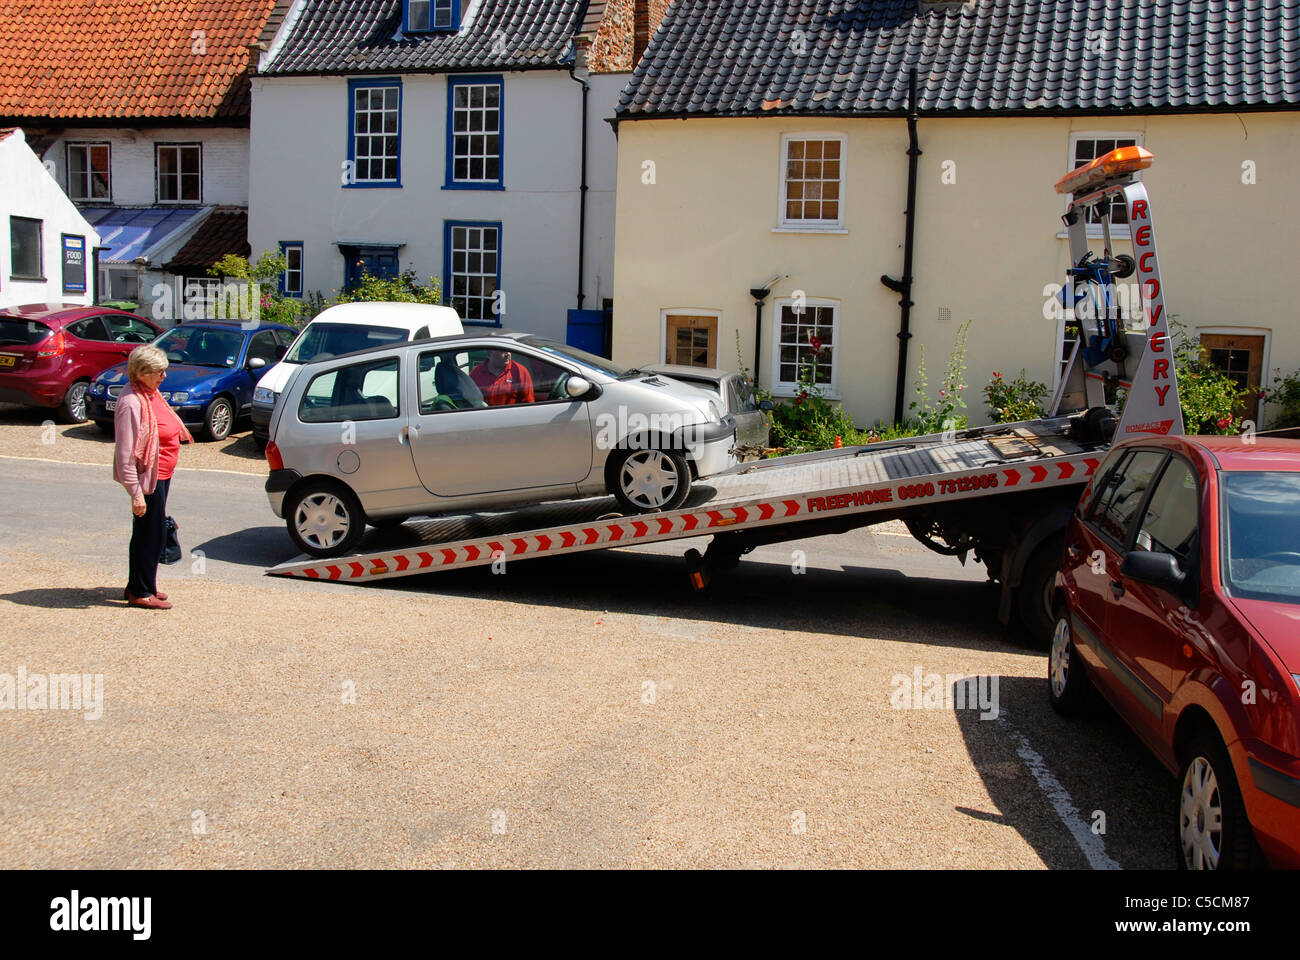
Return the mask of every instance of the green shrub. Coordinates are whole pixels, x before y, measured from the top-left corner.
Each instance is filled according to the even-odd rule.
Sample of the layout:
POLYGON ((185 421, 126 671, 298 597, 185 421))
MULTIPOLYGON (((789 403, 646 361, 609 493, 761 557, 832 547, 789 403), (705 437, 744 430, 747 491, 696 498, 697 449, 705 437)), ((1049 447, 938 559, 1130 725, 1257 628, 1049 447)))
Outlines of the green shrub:
POLYGON ((1043 383, 1027 379, 1024 368, 1015 379, 1003 379, 1001 372, 994 372, 989 382, 984 388, 985 400, 991 420, 995 423, 1011 423, 1038 418, 1046 415, 1040 402, 1049 395, 1049 388, 1043 383))
POLYGON ((441 305, 441 281, 437 278, 431 277, 426 285, 420 283, 414 270, 407 270, 394 277, 376 277, 365 271, 352 290, 341 291, 336 298, 335 303, 383 301, 387 302, 410 302, 441 305))
POLYGON ((1244 412, 1244 399, 1248 392, 1238 387, 1235 381, 1208 360, 1208 351, 1179 324, 1174 323, 1173 330, 1175 366, 1185 431, 1190 434, 1238 434, 1241 428, 1241 416, 1244 412))
POLYGON ((1263 393, 1263 400, 1278 409, 1269 420, 1268 429, 1279 429, 1300 426, 1300 371, 1293 372, 1285 377, 1277 370, 1273 379, 1273 386, 1263 393))
POLYGON ((965 360, 966 344, 970 320, 958 327, 953 348, 940 388, 938 401, 933 401, 928 394, 928 382, 925 365, 924 345, 920 346, 918 371, 915 380, 915 391, 917 398, 909 406, 920 435, 940 433, 950 430, 963 429, 968 426, 967 406, 961 394, 967 386, 963 381, 966 364, 965 360))

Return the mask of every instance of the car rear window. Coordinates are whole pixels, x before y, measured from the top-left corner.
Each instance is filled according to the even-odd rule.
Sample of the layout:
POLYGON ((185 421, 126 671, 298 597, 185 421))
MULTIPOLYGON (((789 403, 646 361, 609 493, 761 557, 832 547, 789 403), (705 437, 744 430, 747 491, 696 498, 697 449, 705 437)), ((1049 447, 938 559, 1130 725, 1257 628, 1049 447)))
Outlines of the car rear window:
POLYGON ((359 324, 311 323, 304 331, 295 345, 284 358, 285 362, 299 364, 322 360, 368 348, 407 341, 409 333, 406 329, 359 324))
POLYGON ((1225 546, 1222 575, 1233 595, 1246 598, 1300 604, 1300 492, 1300 473, 1276 471, 1221 472, 1222 510, 1225 546))
POLYGON ((38 321, 7 317, 0 317, 0 345, 16 346, 29 346, 39 343, 51 334, 52 328, 38 321))

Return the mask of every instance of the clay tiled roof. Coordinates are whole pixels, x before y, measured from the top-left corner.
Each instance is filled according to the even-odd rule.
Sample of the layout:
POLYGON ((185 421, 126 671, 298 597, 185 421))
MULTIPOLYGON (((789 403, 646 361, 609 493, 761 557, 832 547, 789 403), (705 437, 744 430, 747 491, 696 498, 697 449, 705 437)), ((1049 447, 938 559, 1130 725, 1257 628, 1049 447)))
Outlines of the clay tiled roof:
POLYGON ((735 116, 899 113, 906 108, 909 68, 918 69, 919 107, 930 114, 1086 114, 1254 109, 1294 109, 1300 105, 1300 5, 1293 0, 983 0, 934 7, 911 0, 675 0, 624 94, 617 112, 620 119, 661 116, 735 116))
POLYGON ((249 113, 249 44, 256 43, 277 0, 0 0, 0 117, 7 119, 124 119, 247 120, 249 113))
POLYGON ((211 214, 164 268, 169 272, 196 275, 206 274, 206 269, 227 254, 234 254, 248 258, 251 253, 251 247, 247 239, 247 213, 242 211, 230 212, 217 211, 211 214))

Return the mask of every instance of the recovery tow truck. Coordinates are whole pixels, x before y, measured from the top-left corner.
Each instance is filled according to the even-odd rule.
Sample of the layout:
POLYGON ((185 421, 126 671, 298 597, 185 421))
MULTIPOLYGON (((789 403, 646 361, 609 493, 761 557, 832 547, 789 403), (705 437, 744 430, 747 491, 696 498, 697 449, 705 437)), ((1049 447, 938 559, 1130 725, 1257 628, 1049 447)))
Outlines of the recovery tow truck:
POLYGON ((354 583, 653 542, 712 536, 705 553, 686 552, 690 583, 703 590, 716 571, 737 567, 740 558, 757 546, 846 531, 891 520, 903 520, 911 534, 930 549, 965 560, 972 553, 1001 586, 999 616, 1003 623, 1017 622, 1029 638, 1045 644, 1052 630, 1047 600, 1071 512, 1113 441, 1143 434, 1181 434, 1183 427, 1149 200, 1138 173, 1152 164, 1150 151, 1125 146, 1068 173, 1055 188, 1071 197, 1065 216, 1071 259, 1064 295, 1068 307, 1086 301, 1099 305, 1092 330, 1083 320, 1064 374, 1044 418, 746 463, 697 484, 685 507, 669 512, 627 515, 615 514, 613 498, 546 504, 510 511, 408 521, 395 544, 326 560, 300 557, 267 570, 273 575, 354 583), (1115 307, 1114 281, 1135 274, 1140 292, 1141 329, 1129 330, 1115 307), (1124 203, 1134 256, 1112 254, 1112 205, 1124 203), (1122 418, 1106 402, 1107 386, 1127 391, 1122 418), (1088 222, 1102 224, 1101 257, 1089 249, 1088 222))

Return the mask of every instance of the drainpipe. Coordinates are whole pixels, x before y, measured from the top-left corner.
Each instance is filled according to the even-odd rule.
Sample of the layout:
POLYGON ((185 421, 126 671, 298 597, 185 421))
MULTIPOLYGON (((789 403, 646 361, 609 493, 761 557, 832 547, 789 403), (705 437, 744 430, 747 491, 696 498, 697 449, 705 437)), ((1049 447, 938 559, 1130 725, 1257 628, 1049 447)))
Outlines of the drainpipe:
POLYGON ((574 62, 569 71, 570 78, 582 86, 581 135, 581 169, 577 281, 578 287, 576 302, 579 310, 583 309, 585 278, 585 246, 586 200, 588 188, 588 101, 590 86, 586 81, 587 73, 585 49, 580 43, 575 52, 574 62), (579 70, 583 76, 578 76, 579 70))
POLYGON ((889 289, 900 294, 901 317, 898 338, 900 342, 897 375, 894 423, 901 423, 904 418, 904 395, 907 372, 908 342, 911 338, 910 319, 913 262, 918 158, 922 155, 917 136, 917 71, 912 69, 909 76, 908 110, 907 117, 909 140, 908 156, 908 175, 904 264, 902 280, 895 280, 886 275, 881 276, 881 282, 889 289))

